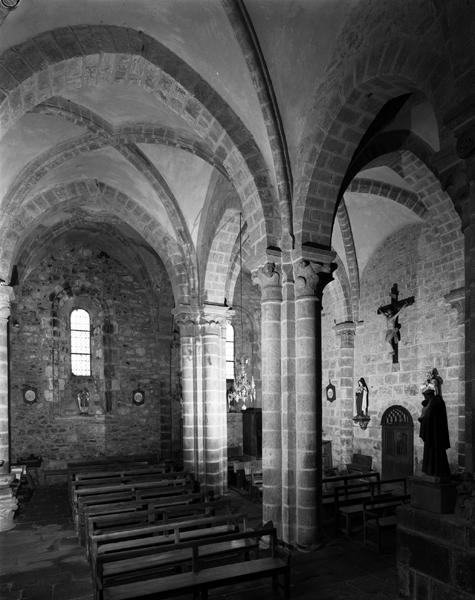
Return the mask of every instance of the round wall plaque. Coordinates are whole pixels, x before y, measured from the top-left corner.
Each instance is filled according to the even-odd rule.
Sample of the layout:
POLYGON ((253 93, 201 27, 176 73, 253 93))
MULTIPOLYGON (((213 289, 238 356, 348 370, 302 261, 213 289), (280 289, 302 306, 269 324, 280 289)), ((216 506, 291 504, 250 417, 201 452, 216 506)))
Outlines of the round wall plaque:
POLYGON ((33 404, 37 399, 37 392, 35 388, 29 386, 24 388, 23 393, 24 402, 28 404, 33 404))
POLYGON ((142 405, 144 402, 144 391, 139 389, 137 389, 132 392, 132 400, 135 405, 142 405))

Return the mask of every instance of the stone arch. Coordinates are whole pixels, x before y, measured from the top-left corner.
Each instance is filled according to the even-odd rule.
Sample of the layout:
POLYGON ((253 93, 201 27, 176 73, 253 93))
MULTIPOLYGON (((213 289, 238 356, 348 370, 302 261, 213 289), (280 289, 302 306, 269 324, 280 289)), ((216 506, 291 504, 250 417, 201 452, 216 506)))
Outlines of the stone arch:
POLYGON ((239 216, 236 210, 230 209, 226 209, 216 230, 215 236, 211 246, 206 267, 204 282, 204 289, 207 296, 206 301, 220 304, 227 298, 231 300, 226 294, 230 264, 233 248, 239 235, 239 216))
MULTIPOLYGON (((195 261, 195 256, 193 243, 181 211, 175 198, 167 183, 158 171, 137 146, 127 139, 127 143, 122 143, 111 133, 112 129, 107 122, 91 111, 72 102, 67 102, 61 109, 61 114, 66 115, 76 123, 84 124, 98 134, 98 138, 91 139, 88 135, 81 138, 78 144, 74 140, 62 143, 52 151, 47 151, 25 166, 15 180, 6 196, 4 206, 5 211, 14 213, 12 206, 22 201, 45 173, 80 154, 109 145, 113 147, 132 165, 140 172, 154 190, 166 209, 173 226, 187 248, 187 253, 195 261)), ((140 130, 143 138, 148 139, 140 130)))
POLYGON ((338 277, 341 270, 345 271, 346 279, 349 288, 347 291, 351 308, 348 306, 348 312, 351 312, 354 320, 358 320, 359 305, 360 287, 359 269, 356 254, 354 238, 348 213, 346 207, 344 200, 338 205, 337 216, 343 241, 348 272, 347 272, 339 257, 340 262, 336 276, 338 277))
POLYGON ((323 293, 324 297, 328 294, 332 299, 332 303, 337 307, 336 318, 336 323, 354 321, 353 313, 352 294, 351 285, 344 265, 340 257, 337 255, 334 261, 336 263, 337 267, 333 275, 334 275, 333 281, 328 285, 326 287, 323 293))
POLYGON ((430 48, 405 48, 401 40, 388 39, 383 46, 374 48, 371 52, 358 57, 358 61, 348 65, 351 75, 344 78, 342 87, 333 86, 337 76, 327 78, 323 90, 315 96, 322 107, 317 115, 313 112, 308 116, 319 123, 319 128, 311 138, 306 140, 301 150, 302 160, 305 170, 300 175, 300 182, 294 213, 296 238, 302 243, 310 242, 329 247, 333 222, 344 178, 356 149, 374 118, 385 104, 393 98, 416 91, 431 99, 435 96, 431 74, 446 67, 444 60, 430 48), (424 72, 421 68, 420 55, 424 55, 424 72), (421 80, 420 73, 425 73, 425 78, 421 80), (328 100, 322 103, 322 97, 328 100))
MULTIPOLYGON (((66 202, 69 209, 83 206, 85 196, 94 198, 95 208, 101 211, 102 218, 128 223, 161 257, 171 282, 176 302, 186 302, 190 295, 190 277, 195 277, 189 258, 184 254, 182 246, 169 236, 162 226, 150 217, 135 201, 116 189, 95 180, 82 180, 51 188, 44 191, 32 198, 21 207, 21 211, 14 217, 8 218, 0 231, 8 238, 8 243, 0 263, 6 273, 10 272, 18 251, 22 248, 26 249, 37 242, 28 236, 35 226, 41 223, 41 218, 53 214, 66 202)), ((65 228, 70 227, 66 221, 65 228)))
MULTIPOLYGON (((426 216, 427 211, 426 207, 419 197, 418 193, 383 182, 356 177, 351 182, 347 189, 348 192, 365 193, 388 198, 401 205, 408 208, 418 216, 422 218, 426 216)), ((381 164, 385 164, 383 159, 381 164)))
POLYGON ((70 85, 77 86, 105 81, 121 81, 141 86, 187 121, 200 137, 204 136, 219 155, 240 197, 246 220, 253 224, 250 233, 254 255, 263 257, 266 247, 278 245, 281 235, 281 224, 274 200, 274 189, 268 178, 266 166, 261 154, 251 135, 239 118, 214 90, 188 65, 162 44, 142 32, 123 27, 98 25, 66 27, 43 33, 7 51, 16 53, 18 80, 3 70, 0 85, 6 96, 1 127, 2 132, 26 112, 52 96, 61 95, 63 89, 70 85))

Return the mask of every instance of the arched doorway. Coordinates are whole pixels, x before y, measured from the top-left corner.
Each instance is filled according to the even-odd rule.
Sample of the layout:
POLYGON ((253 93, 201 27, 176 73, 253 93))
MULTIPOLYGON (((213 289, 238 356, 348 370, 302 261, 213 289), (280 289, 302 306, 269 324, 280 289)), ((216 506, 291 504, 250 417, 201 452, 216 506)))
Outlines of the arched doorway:
POLYGON ((382 430, 382 478, 386 479, 403 477, 407 477, 413 474, 413 431, 414 427, 412 418, 409 412, 403 406, 395 405, 388 408, 384 413, 381 420, 382 430))

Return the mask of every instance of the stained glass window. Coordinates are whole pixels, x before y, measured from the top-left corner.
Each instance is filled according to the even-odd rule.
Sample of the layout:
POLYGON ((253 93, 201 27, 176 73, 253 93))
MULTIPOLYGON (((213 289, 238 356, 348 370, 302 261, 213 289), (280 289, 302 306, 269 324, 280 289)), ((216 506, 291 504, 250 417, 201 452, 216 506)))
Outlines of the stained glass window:
POLYGON ((90 328, 90 319, 89 314, 86 310, 80 309, 76 309, 71 312, 70 319, 71 341, 71 367, 73 375, 86 376, 90 376, 91 372, 90 328))

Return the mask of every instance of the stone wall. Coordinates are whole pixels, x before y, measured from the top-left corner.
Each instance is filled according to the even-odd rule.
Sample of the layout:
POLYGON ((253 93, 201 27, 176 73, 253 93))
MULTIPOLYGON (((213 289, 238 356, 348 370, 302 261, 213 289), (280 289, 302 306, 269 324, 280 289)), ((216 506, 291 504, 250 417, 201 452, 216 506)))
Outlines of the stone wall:
POLYGON ((453 515, 442 515, 433 513, 410 506, 405 506, 398 509, 398 543, 397 558, 399 597, 414 600, 423 598, 427 600, 472 600, 475 596, 475 530, 474 525, 453 515))
MULTIPOLYGON (((414 421, 414 471, 419 473, 423 449, 417 420, 421 410, 420 386, 429 367, 437 367, 444 380, 443 393, 447 409, 452 444, 448 456, 453 470, 463 463, 464 399, 464 343, 463 316, 451 298, 464 285, 463 244, 459 220, 447 197, 436 208, 430 209, 424 222, 399 230, 391 236, 373 253, 360 277, 360 321, 356 323, 353 378, 355 387, 358 378, 364 377, 369 387, 369 413, 371 420, 366 431, 353 425, 353 451, 373 456, 373 467, 381 470, 381 420, 385 410, 394 405, 400 405, 407 409, 414 421), (400 299, 414 295, 415 303, 403 310, 400 316, 399 362, 393 365, 390 345, 385 341, 386 318, 377 312, 377 308, 390 302, 390 290, 394 283, 398 284, 400 299)), ((334 323, 337 309, 331 307, 331 294, 324 293, 323 330, 323 384, 327 385, 328 379, 338 375, 339 363, 334 323)), ((327 407, 324 400, 324 431, 337 448, 339 443, 337 419, 339 400, 327 407)))
POLYGON ((170 403, 171 373, 170 364, 171 324, 170 307, 172 300, 171 288, 163 266, 159 306, 148 285, 115 260, 97 249, 65 244, 43 260, 37 269, 15 288, 14 318, 19 326, 10 328, 11 384, 11 451, 13 460, 31 453, 42 455, 45 468, 62 466, 68 461, 104 455, 139 453, 151 451, 166 455, 171 451, 171 410, 170 403), (71 371, 69 317, 72 308, 84 308, 89 312, 91 321, 91 377, 74 376, 71 371), (90 395, 87 413, 80 416, 76 394, 86 387, 90 395), (25 385, 37 389, 38 399, 33 405, 25 404, 23 396, 25 385), (132 402, 132 392, 138 389, 144 392, 144 404, 137 405, 132 402))

